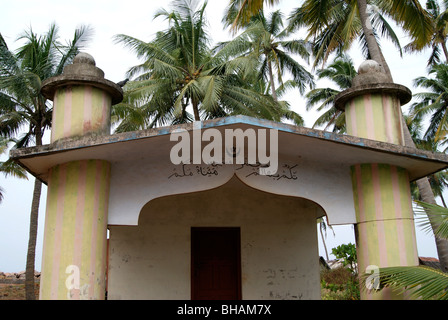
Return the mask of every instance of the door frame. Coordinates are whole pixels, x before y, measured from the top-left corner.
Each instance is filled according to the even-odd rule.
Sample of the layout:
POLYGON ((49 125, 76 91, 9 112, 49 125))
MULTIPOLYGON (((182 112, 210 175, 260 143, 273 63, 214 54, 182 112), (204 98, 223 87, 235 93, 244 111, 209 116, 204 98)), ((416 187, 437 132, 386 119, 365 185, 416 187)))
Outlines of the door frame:
POLYGON ((190 237, 191 245, 190 263, 191 267, 190 270, 191 274, 190 278, 191 286, 191 292, 190 299, 195 301, 195 271, 194 273, 195 267, 195 259, 193 258, 195 254, 194 242, 195 230, 232 230, 236 231, 237 237, 237 251, 236 253, 237 257, 236 261, 237 267, 237 300, 242 300, 242 290, 241 267, 241 227, 191 227, 190 231, 191 231, 190 237))

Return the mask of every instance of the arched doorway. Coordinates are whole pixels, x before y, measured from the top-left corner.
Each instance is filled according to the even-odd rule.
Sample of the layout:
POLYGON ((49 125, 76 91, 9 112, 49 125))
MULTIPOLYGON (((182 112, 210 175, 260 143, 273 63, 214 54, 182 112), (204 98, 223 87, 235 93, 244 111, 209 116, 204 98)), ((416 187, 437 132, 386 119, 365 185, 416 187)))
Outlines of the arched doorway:
POLYGON ((110 299, 277 299, 320 299, 319 263, 316 219, 324 214, 320 206, 306 199, 272 194, 254 189, 241 182, 236 176, 221 187, 205 191, 167 196, 151 200, 141 209, 138 226, 110 226, 110 259, 109 292, 110 299), (210 281, 220 281, 223 285, 215 296, 210 281), (205 270, 196 270, 197 264, 209 263, 205 270), (197 277, 197 272, 202 273, 202 277, 197 277), (237 286, 226 286, 232 283, 237 286))

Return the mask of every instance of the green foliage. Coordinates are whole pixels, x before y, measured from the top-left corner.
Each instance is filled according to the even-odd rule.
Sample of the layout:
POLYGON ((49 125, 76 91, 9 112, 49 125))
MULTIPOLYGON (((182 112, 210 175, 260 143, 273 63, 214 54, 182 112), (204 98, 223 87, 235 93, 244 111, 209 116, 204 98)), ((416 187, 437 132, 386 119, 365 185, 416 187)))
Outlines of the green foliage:
POLYGON ((344 265, 335 269, 325 270, 321 272, 321 298, 324 300, 360 300, 360 295, 358 275, 356 271, 357 256, 356 255, 356 248, 353 243, 339 245, 338 247, 332 249, 332 254, 344 265))
MULTIPOLYGON (((357 0, 352 0, 348 1, 342 0, 305 0, 300 7, 296 8, 291 14, 289 18, 289 30, 293 31, 303 27, 307 28, 308 33, 307 38, 312 39, 314 44, 313 51, 315 58, 314 67, 320 63, 325 64, 331 54, 335 53, 339 54, 350 49, 352 45, 355 41, 359 40, 365 57, 369 55, 365 36, 364 36, 360 19, 357 0)), ((381 10, 381 7, 375 6, 369 6, 369 12, 370 22, 378 39, 379 34, 389 39, 398 49, 401 53, 401 46, 398 37, 391 26, 387 21, 386 16, 392 16, 390 11, 381 10)))
POLYGON ((415 201, 418 206, 414 211, 416 214, 416 221, 418 222, 418 226, 424 229, 429 233, 434 233, 435 236, 443 239, 448 240, 448 208, 443 207, 436 204, 431 204, 420 201, 415 201), (431 219, 428 218, 431 217, 431 219))
MULTIPOLYGON (((41 94, 41 85, 44 80, 50 77, 61 74, 65 65, 71 61, 88 38, 90 32, 89 28, 83 26, 76 30, 72 41, 67 45, 62 45, 59 41, 57 25, 52 24, 46 34, 39 36, 30 29, 25 31, 18 39, 25 40, 25 44, 15 52, 10 51, 6 42, 0 33, 0 152, 5 152, 9 142, 14 143, 14 148, 27 147, 34 139, 36 144, 41 144, 41 139, 45 130, 51 127, 52 107, 41 94), (25 133, 19 136, 24 129, 25 133)), ((0 171, 6 176, 10 175, 20 178, 27 178, 25 170, 14 162, 10 159, 0 163, 0 171)), ((2 196, 0 188, 0 201, 2 196)))
POLYGON ((251 1, 243 0, 230 0, 229 4, 226 11, 225 16, 223 20, 227 26, 232 26, 232 29, 235 31, 242 27, 247 26, 252 16, 257 14, 263 9, 264 3, 271 5, 273 5, 279 2, 279 0, 249 0, 251 1))
POLYGON ((340 267, 340 268, 322 271, 321 274, 321 296, 322 300, 360 300, 360 295, 358 277, 354 274, 348 269, 344 267, 340 267))
MULTIPOLYGON (((434 138, 429 136, 423 137, 424 129, 423 123, 424 119, 419 116, 404 115, 404 119, 413 140, 417 148, 433 152, 438 152, 441 145, 441 141, 435 141, 434 138)), ((445 200, 443 195, 444 191, 448 185, 448 171, 443 170, 427 176, 429 182, 433 193, 435 197, 440 197, 440 198, 446 208, 445 200)), ((411 195, 413 200, 421 200, 420 190, 418 189, 416 181, 411 181, 411 195)))
MULTIPOLYGON (((26 171, 21 167, 11 160, 9 159, 7 161, 1 162, 0 163, 0 172, 2 172, 5 176, 6 178, 9 174, 10 175, 20 178, 27 179, 26 171)), ((0 154, 1 154, 7 150, 9 139, 0 136, 0 154)), ((4 189, 0 187, 0 203, 1 203, 4 197, 3 192, 4 194, 4 189)))
MULTIPOLYGON (((407 267, 394 267, 380 268, 379 271, 380 290, 386 287, 389 287, 398 292, 402 293, 406 292, 410 299, 435 300, 448 300, 448 274, 436 269, 425 266, 411 266, 407 267)), ((360 279, 361 283, 365 284, 368 274, 363 274, 360 279)), ((367 290, 363 285, 362 290, 367 290)))
POLYGON ((424 135, 425 139, 431 139, 436 141, 434 142, 446 142, 448 130, 448 115, 447 111, 448 97, 448 64, 439 64, 431 67, 429 71, 429 77, 419 77, 414 80, 414 85, 426 89, 425 92, 416 93, 414 96, 416 97, 418 102, 411 105, 410 110, 410 116, 413 121, 419 121, 420 119, 429 120, 429 125, 424 135))
MULTIPOLYGON (((257 68, 259 74, 258 77, 269 83, 272 89, 271 94, 276 98, 275 79, 278 83, 283 84, 283 77, 287 72, 291 75, 296 87, 302 95, 307 87, 312 88, 314 87, 313 75, 305 69, 297 60, 294 55, 308 62, 310 55, 311 44, 307 41, 296 39, 288 39, 289 35, 283 27, 283 14, 278 10, 271 13, 266 17, 262 10, 252 17, 242 33, 235 40, 224 43, 227 44, 234 43, 232 53, 233 57, 246 58, 254 58, 262 62, 257 68)), ((222 43, 217 46, 222 47, 222 43)))
POLYGON ((205 16, 206 1, 201 7, 198 1, 178 0, 173 2, 173 11, 161 9, 155 17, 164 18, 169 22, 168 28, 157 32, 153 40, 146 42, 127 35, 116 35, 116 41, 133 50, 137 57, 143 59, 143 63, 133 67, 128 71, 128 77, 133 79, 125 86, 125 95, 122 103, 115 106, 112 111, 113 121, 118 124, 117 132, 143 129, 163 125, 168 125, 209 119, 239 114, 276 121, 280 121, 284 118, 296 121, 303 121, 296 113, 290 110, 287 104, 277 102, 269 95, 258 89, 258 84, 254 75, 259 63, 256 57, 245 59, 232 59, 232 52, 240 43, 236 40, 222 46, 216 50, 211 49, 205 16), (193 109, 193 115, 187 110, 193 109))
POLYGON ((432 36, 430 41, 424 42, 413 41, 405 46, 405 51, 416 52, 420 52, 424 50, 431 49, 428 61, 428 66, 433 66, 442 63, 441 52, 442 51, 445 57, 445 62, 448 58, 448 54, 446 46, 447 34, 448 29, 447 27, 448 19, 447 2, 434 0, 426 0, 426 11, 430 17, 431 21, 431 30, 432 36))
POLYGON ((309 110, 317 106, 317 111, 320 112, 327 109, 315 122, 313 127, 325 125, 325 131, 329 126, 333 126, 333 132, 345 133, 346 129, 345 122, 345 112, 338 109, 334 106, 334 98, 342 91, 351 88, 353 78, 357 75, 357 73, 352 60, 348 55, 344 54, 337 56, 327 67, 316 71, 316 75, 319 80, 323 79, 327 79, 333 82, 339 89, 329 88, 316 88, 309 91, 305 96, 307 100, 307 104, 306 109, 309 110))
MULTIPOLYGON (((38 146, 42 144, 42 140, 45 130, 51 128, 52 118, 52 106, 41 93, 42 82, 48 78, 61 74, 65 65, 69 64, 89 38, 90 29, 86 27, 76 29, 73 39, 66 45, 60 44, 57 25, 52 24, 46 34, 39 36, 33 32, 31 28, 19 38, 25 40, 24 45, 15 52, 10 51, 6 43, 0 33, 0 135, 8 139, 14 139, 15 143, 14 148, 28 147, 33 143, 38 146)), ((29 280, 34 273, 36 240, 39 203, 41 192, 41 182, 36 179, 31 207, 30 224, 26 270, 26 276, 29 280)), ((35 299, 33 281, 26 281, 26 293, 27 299, 35 299)), ((16 171, 15 165, 11 160, 1 165, 9 172, 16 171)))
POLYGON ((353 273, 356 273, 357 255, 356 251, 356 247, 354 244, 350 243, 348 244, 344 244, 340 245, 337 247, 332 249, 332 253, 336 258, 337 259, 341 261, 344 267, 348 267, 353 273))
POLYGON ((51 127, 52 107, 41 93, 41 84, 46 79, 61 74, 64 66, 70 63, 88 39, 91 31, 88 27, 81 27, 76 30, 73 38, 67 46, 60 43, 57 26, 53 23, 44 35, 39 36, 33 32, 31 28, 23 33, 18 39, 25 40, 25 44, 15 52, 10 51, 0 33, 0 135, 9 138, 13 138, 25 130, 25 134, 15 141, 15 147, 25 147, 30 145, 34 139, 36 144, 40 144, 44 131, 51 127))

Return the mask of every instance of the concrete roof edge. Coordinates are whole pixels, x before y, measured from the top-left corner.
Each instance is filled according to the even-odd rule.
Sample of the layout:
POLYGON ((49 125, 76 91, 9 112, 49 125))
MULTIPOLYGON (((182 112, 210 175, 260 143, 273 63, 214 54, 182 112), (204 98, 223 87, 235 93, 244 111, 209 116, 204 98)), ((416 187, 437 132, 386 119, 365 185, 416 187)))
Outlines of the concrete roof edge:
POLYGON ((203 129, 242 124, 277 130, 283 132, 330 142, 381 152, 390 153, 423 160, 444 163, 448 168, 448 155, 379 141, 314 129, 308 128, 267 120, 243 116, 231 116, 211 120, 201 121, 201 127, 194 123, 182 124, 157 128, 106 135, 93 135, 78 137, 64 139, 51 144, 40 146, 10 150, 10 157, 15 160, 53 153, 63 152, 72 150, 124 142, 166 135, 179 130, 191 131, 198 128, 203 129))

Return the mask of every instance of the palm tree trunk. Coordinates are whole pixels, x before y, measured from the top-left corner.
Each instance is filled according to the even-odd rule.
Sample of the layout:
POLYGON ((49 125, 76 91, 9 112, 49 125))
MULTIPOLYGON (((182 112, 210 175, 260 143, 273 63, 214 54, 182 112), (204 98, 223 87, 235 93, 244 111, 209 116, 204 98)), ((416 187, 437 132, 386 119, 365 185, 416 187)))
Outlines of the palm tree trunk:
POLYGON ((25 277, 25 291, 27 300, 35 300, 35 294, 34 273, 36 241, 37 237, 38 221, 38 213, 40 201, 42 182, 36 178, 35 181, 33 195, 30 218, 29 237, 27 256, 25 277))
POLYGON ((442 47, 445 57, 446 63, 448 63, 448 51, 446 45, 446 44, 447 43, 443 42, 441 43, 442 47))
MULTIPOLYGON (((421 201, 431 204, 437 204, 431 186, 427 177, 425 177, 416 181, 416 184, 419 190, 421 201)), ((437 237, 435 239, 436 247, 441 268, 444 272, 448 272, 448 241, 437 237)), ((415 144, 411 136, 403 117, 402 118, 402 122, 405 144, 407 146, 411 147, 416 148, 415 144)), ((434 231, 438 228, 438 223, 434 221, 432 215, 428 214, 428 218, 434 231)))
POLYGON ((268 67, 269 73, 270 83, 272 94, 273 99, 274 99, 277 103, 278 99, 276 92, 274 80, 273 74, 272 65, 270 60, 268 60, 268 67))
POLYGON ((321 225, 319 228, 323 244, 326 256, 326 261, 329 261, 329 257, 327 248, 324 237, 322 230, 322 229, 321 225))
MULTIPOLYGON (((370 55, 372 59, 378 62, 389 76, 391 82, 393 82, 391 73, 380 48, 373 33, 372 27, 368 18, 367 9, 367 4, 366 0, 357 0, 360 17, 364 34, 367 42, 370 55)), ((418 188, 423 202, 434 204, 436 203, 434 195, 427 177, 417 180, 416 183, 418 188)), ((436 238, 435 240, 440 263, 443 271, 448 272, 448 241, 446 240, 436 238)), ((404 138, 406 146, 416 148, 414 141, 413 141, 403 117, 401 117, 402 119, 404 138)), ((428 217, 434 230, 438 225, 432 221, 430 214, 428 217)))
POLYGON ((358 8, 363 31, 368 47, 370 57, 381 65, 385 72, 390 78, 390 81, 393 82, 391 72, 379 46, 374 35, 372 26, 371 25, 367 11, 367 0, 357 0, 358 8))
MULTIPOLYGON (((38 226, 38 214, 40 202, 42 183, 37 177, 35 180, 31 210, 30 217, 29 238, 27 255, 25 277, 25 295, 27 300, 35 300, 35 285, 34 281, 35 265, 35 253, 37 236, 38 226)), ((36 131, 36 146, 42 145, 42 133, 39 127, 36 131)))
MULTIPOLYGON (((443 271, 448 273, 448 241, 440 238, 436 236, 435 239, 436 247, 439 259, 440 265, 443 271)), ((416 181, 417 186, 418 186, 422 201, 428 203, 432 204, 436 204, 432 190, 429 182, 426 177, 420 179, 416 181)), ((438 223, 434 221, 434 219, 431 214, 428 214, 428 220, 429 220, 433 230, 435 230, 439 227, 438 223)))
POLYGON ((195 121, 200 121, 200 117, 198 107, 198 102, 193 97, 192 101, 192 105, 194 114, 195 121))
POLYGON ((440 196, 442 203, 445 208, 448 208, 444 198, 442 193, 440 196))

